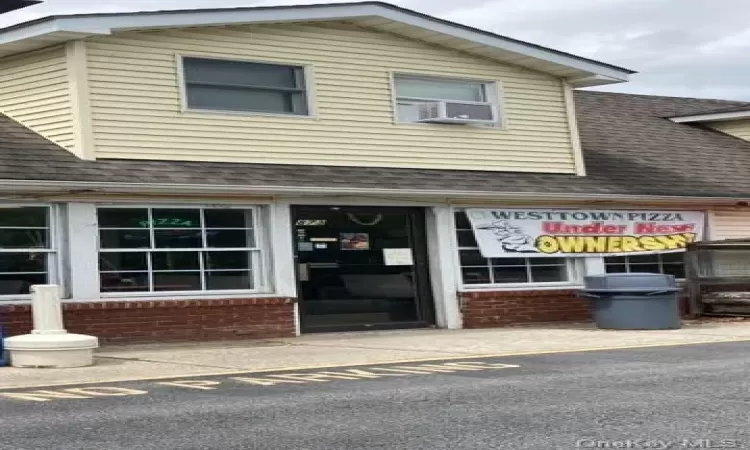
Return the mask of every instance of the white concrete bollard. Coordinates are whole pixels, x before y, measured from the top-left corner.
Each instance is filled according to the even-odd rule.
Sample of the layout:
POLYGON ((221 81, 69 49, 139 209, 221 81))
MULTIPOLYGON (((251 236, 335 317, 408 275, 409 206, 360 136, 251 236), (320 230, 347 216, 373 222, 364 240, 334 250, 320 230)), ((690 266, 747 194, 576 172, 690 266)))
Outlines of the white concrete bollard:
POLYGON ((32 299, 32 312, 34 328, 30 334, 42 334, 47 335, 58 334, 67 334, 63 324, 62 307, 60 296, 59 287, 55 285, 36 285, 31 287, 32 299))
POLYGON ((64 329, 59 285, 36 285, 31 287, 33 324, 34 328, 30 334, 12 337, 4 340, 4 344, 10 355, 11 365, 15 367, 58 368, 80 367, 93 365, 93 350, 99 346, 97 337, 85 335, 70 334, 64 329))

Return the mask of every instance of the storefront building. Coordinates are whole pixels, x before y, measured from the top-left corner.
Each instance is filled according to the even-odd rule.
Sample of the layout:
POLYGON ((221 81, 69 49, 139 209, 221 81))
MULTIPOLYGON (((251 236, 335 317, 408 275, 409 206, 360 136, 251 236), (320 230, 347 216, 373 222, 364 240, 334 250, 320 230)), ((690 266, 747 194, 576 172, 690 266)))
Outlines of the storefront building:
POLYGON ((574 89, 626 81, 632 71, 454 24, 389 5, 368 2, 351 4, 57 17, 0 31, 0 320, 10 335, 30 330, 29 286, 36 284, 61 285, 67 330, 97 336, 105 342, 126 342, 285 337, 314 332, 426 327, 477 328, 541 322, 589 320, 588 304, 577 295, 587 274, 648 271, 684 276, 681 252, 690 241, 750 235, 750 142, 700 125, 669 120, 729 108, 750 109, 746 103, 578 91, 574 89))
POLYGON ((685 276, 680 250, 687 244, 704 236, 704 222, 715 213, 687 203, 683 209, 609 209, 563 206, 523 208, 492 203, 484 207, 443 204, 403 206, 409 201, 364 205, 362 199, 323 204, 316 199, 214 202, 181 201, 179 205, 163 202, 61 202, 9 205, 2 207, 3 251, 2 313, 11 334, 29 329, 28 290, 32 284, 60 284, 66 293, 66 321, 70 330, 94 334, 110 342, 196 339, 269 338, 316 332, 422 327, 477 328, 529 323, 590 320, 588 306, 577 294, 585 275, 607 272, 657 272, 685 276))

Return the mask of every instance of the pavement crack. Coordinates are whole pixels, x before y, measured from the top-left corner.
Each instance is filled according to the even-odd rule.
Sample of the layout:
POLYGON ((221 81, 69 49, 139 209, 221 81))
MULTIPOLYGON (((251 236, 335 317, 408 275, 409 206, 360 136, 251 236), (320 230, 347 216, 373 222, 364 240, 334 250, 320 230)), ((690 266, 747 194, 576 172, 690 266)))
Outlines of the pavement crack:
POLYGON ((132 361, 152 363, 165 364, 169 364, 181 366, 198 367, 210 368, 214 369, 235 370, 239 370, 242 368, 227 366, 215 365, 195 363, 184 363, 176 361, 160 360, 156 359, 138 358, 134 358, 111 356, 104 356, 96 355, 95 358, 100 359, 110 359, 128 361, 132 361))
POLYGON ((475 355, 477 352, 459 351, 446 351, 430 349, 399 348, 372 346, 342 345, 334 344, 302 343, 291 343, 288 345, 304 347, 314 347, 335 348, 350 349, 373 350, 379 350, 413 352, 452 355, 475 355))

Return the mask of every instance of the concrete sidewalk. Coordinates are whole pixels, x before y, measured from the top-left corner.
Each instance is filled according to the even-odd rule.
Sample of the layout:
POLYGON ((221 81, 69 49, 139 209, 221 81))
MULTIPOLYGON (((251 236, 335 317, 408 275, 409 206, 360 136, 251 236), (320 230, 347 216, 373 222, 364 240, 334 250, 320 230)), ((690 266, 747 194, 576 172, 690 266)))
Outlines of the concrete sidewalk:
POLYGON ((683 329, 656 331, 623 331, 599 330, 588 324, 577 324, 473 330, 410 330, 375 332, 323 334, 267 341, 245 341, 173 344, 155 344, 113 347, 106 347, 97 352, 96 366, 76 369, 30 369, 0 368, 0 389, 152 379, 243 372, 351 365, 379 364, 422 360, 460 358, 639 347, 678 345, 750 340, 750 321, 714 320, 685 323, 683 329))

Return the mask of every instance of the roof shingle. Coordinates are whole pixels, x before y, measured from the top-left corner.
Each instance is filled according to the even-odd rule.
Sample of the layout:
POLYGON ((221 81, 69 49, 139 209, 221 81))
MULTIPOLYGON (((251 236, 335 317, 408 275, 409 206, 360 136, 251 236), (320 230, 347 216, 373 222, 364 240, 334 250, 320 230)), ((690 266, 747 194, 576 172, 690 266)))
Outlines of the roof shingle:
POLYGON ((750 103, 713 100, 580 91, 575 93, 578 121, 588 176, 502 172, 319 166, 172 161, 112 160, 84 161, 4 116, 0 116, 0 180, 58 181, 239 186, 290 186, 299 187, 388 188, 397 189, 469 192, 640 195, 705 197, 750 197, 750 143, 700 126, 673 123, 665 117, 702 113, 733 108, 750 107, 750 103))

